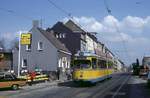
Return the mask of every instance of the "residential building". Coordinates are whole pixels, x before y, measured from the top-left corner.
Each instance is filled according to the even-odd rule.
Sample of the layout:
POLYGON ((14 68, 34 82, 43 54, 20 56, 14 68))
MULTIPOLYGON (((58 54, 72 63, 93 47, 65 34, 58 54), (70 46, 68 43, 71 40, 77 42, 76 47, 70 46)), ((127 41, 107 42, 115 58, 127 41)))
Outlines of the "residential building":
POLYGON ((116 71, 120 71, 119 72, 123 71, 123 67, 126 66, 124 64, 120 59, 116 58, 117 66, 116 67, 116 71))
POLYGON ((72 20, 68 20, 66 23, 58 22, 51 28, 48 28, 47 30, 48 32, 52 32, 56 38, 64 44, 65 44, 65 45, 72 54, 72 59, 73 57, 77 52, 78 54, 78 51, 85 51, 97 54, 100 58, 101 56, 102 62, 103 60, 106 64, 106 61, 108 61, 112 63, 114 68, 116 67, 117 68, 117 62, 116 62, 115 61, 115 56, 105 45, 98 41, 98 40, 95 35, 97 33, 93 32, 87 32, 84 30, 74 22, 72 20), (116 64, 114 64, 114 62, 116 63, 116 64))
POLYGON ((79 26, 74 22, 72 20, 68 20, 66 23, 58 22, 51 28, 48 28, 47 31, 52 32, 53 32, 53 33, 57 39, 61 41, 64 45, 65 44, 69 51, 71 51, 72 55, 73 58, 74 54, 78 53, 78 51, 85 51, 97 54, 98 55, 104 60, 106 61, 106 58, 109 58, 109 60, 113 61, 113 56, 115 55, 111 54, 113 53, 109 51, 108 50, 105 46, 105 45, 98 41, 95 35, 97 33, 93 32, 87 32, 85 31, 79 26), (106 52, 106 51, 108 51, 108 55, 106 52))
POLYGON ((85 31, 75 23, 71 20, 70 20, 65 23, 65 24, 61 22, 57 22, 52 28, 48 28, 47 31, 53 31, 56 38, 60 40, 63 44, 64 43, 69 50, 70 52, 71 50, 72 55, 76 54, 79 51, 89 51, 95 53, 95 51, 97 48, 97 42, 98 42, 96 37, 94 37, 96 36, 92 34, 95 34, 91 32, 91 33, 85 31))
POLYGON ((12 61, 13 61, 12 58, 13 60, 12 53, 13 52, 9 51, 1 50, 0 53, 0 71, 5 71, 12 70, 12 64, 13 66, 12 61))
MULTIPOLYGON (((34 21, 33 23, 33 27, 32 28, 29 32, 32 36, 31 43, 30 45, 21 45, 20 52, 20 71, 26 69, 30 72, 35 70, 38 69, 42 70, 43 71, 47 71, 52 72, 50 71, 55 71, 59 68, 62 69, 62 72, 65 72, 65 69, 70 68, 70 61, 71 55, 70 51, 66 48, 66 46, 59 41, 53 34, 53 32, 49 32, 45 30, 44 30, 38 26, 38 21, 34 21)), ((17 65, 14 67, 15 71, 16 72, 17 72, 18 66, 18 49, 15 49, 13 55, 14 53, 14 58, 16 58, 13 65, 17 65)))
POLYGON ((77 32, 77 31, 75 32, 73 31, 64 24, 61 22, 57 22, 52 28, 48 28, 47 31, 50 32, 54 32, 55 37, 64 44, 65 44, 65 45, 67 48, 72 54, 72 56, 78 52, 79 51, 85 51, 86 49, 86 41, 85 32, 77 32))
POLYGON ((150 57, 149 56, 145 57, 147 56, 143 57, 142 62, 143 67, 144 66, 148 66, 150 69, 150 57))
POLYGON ((88 32, 82 29, 81 26, 79 26, 74 22, 72 20, 68 20, 65 24, 66 28, 67 27, 75 33, 80 33, 84 34, 83 37, 85 40, 85 51, 89 51, 95 53, 95 49, 97 48, 97 41, 98 43, 97 39, 94 34, 97 34, 94 32, 88 32))

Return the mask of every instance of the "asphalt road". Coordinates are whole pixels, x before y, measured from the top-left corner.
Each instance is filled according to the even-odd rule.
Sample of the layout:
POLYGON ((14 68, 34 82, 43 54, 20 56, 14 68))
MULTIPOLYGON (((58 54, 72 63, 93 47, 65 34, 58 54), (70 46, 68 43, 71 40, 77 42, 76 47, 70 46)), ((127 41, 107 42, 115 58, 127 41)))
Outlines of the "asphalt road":
MULTIPOLYGON (((129 74, 125 73, 120 73, 122 74, 116 74, 110 79, 105 80, 100 82, 95 85, 91 86, 82 86, 74 83, 70 81, 71 82, 59 83, 58 84, 58 85, 51 86, 53 85, 47 85, 39 87, 34 86, 32 89, 28 88, 22 88, 21 90, 15 91, 4 91, 0 92, 0 96, 3 98, 134 98, 130 95, 133 95, 134 97, 134 93, 131 93, 131 86, 132 88, 134 84, 128 84, 130 80, 131 82, 134 80, 130 79, 133 77, 129 74)), ((150 98, 150 97, 144 97, 146 98, 150 98)), ((138 98, 137 96, 136 98, 138 98)), ((139 98, 141 98, 140 96, 139 98)))

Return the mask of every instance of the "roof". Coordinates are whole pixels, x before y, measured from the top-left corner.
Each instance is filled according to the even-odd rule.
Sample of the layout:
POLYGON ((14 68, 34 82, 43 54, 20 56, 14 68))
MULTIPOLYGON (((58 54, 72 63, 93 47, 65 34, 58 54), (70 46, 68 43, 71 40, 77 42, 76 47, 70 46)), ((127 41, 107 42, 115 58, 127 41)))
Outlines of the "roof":
POLYGON ((82 32, 86 33, 83 29, 76 24, 74 24, 76 23, 71 20, 68 20, 65 24, 65 26, 72 30, 74 32, 82 32))
POLYGON ((61 22, 57 22, 52 28, 48 28, 46 31, 50 32, 53 31, 56 33, 65 32, 70 32, 68 33, 72 32, 70 33, 74 32, 67 27, 61 22))
POLYGON ((41 34, 49 40, 57 49, 62 50, 69 53, 71 52, 66 48, 64 44, 63 44, 51 33, 46 31, 41 28, 37 28, 41 33, 41 34))
POLYGON ((150 56, 145 56, 147 57, 143 57, 143 59, 146 59, 150 58, 150 56))
POLYGON ((73 21, 72 20, 68 20, 65 24, 66 28, 67 27, 75 33, 79 33, 86 34, 96 42, 97 42, 97 39, 94 34, 98 34, 95 32, 87 32, 84 30, 73 21))

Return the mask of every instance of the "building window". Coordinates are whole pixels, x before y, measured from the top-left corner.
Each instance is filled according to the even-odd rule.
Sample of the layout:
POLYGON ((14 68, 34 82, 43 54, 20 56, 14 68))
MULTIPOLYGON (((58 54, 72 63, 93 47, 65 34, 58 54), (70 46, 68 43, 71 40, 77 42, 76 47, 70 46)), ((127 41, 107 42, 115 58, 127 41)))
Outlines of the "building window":
POLYGON ((43 50, 43 42, 38 42, 38 48, 39 52, 41 50, 43 50))
POLYGON ((62 67, 62 62, 61 64, 62 61, 60 57, 58 67, 62 67))
POLYGON ((62 34, 60 32, 59 37, 60 38, 62 38, 62 34))
POLYGON ((85 42, 81 40, 80 47, 81 45, 80 49, 81 51, 85 51, 86 49, 86 43, 85 42))
POLYGON ((31 51, 31 44, 27 45, 26 44, 26 49, 27 51, 31 51))
POLYGON ((56 36, 57 39, 59 37, 57 33, 56 36))
POLYGON ((22 65, 23 69, 25 67, 27 67, 27 59, 22 59, 22 65))
POLYGON ((62 38, 65 38, 66 36, 66 34, 64 32, 62 35, 62 38))

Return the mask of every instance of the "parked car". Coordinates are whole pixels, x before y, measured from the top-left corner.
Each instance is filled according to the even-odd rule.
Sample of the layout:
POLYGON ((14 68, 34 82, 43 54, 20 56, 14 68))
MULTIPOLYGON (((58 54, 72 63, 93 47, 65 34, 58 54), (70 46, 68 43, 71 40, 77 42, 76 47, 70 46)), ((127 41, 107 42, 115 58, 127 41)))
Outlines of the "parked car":
POLYGON ((1 72, 0 75, 0 88, 13 88, 11 89, 15 90, 19 89, 19 86, 23 86, 26 85, 26 80, 25 79, 21 79, 17 78, 14 74, 6 72, 1 72))
POLYGON ((147 78, 149 70, 150 69, 146 66, 140 66, 139 77, 146 77, 147 78))
POLYGON ((140 69, 139 76, 140 77, 145 77, 143 76, 147 77, 148 73, 148 72, 144 70, 146 69, 140 69))
POLYGON ((45 74, 38 72, 30 72, 32 73, 25 74, 20 76, 19 78, 21 79, 25 79, 27 82, 27 84, 32 85, 30 84, 37 83, 47 81, 49 80, 48 76, 45 74))

